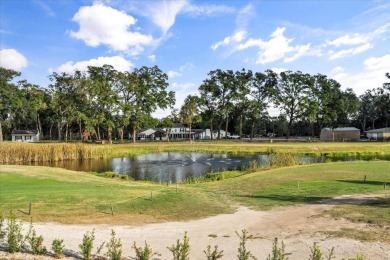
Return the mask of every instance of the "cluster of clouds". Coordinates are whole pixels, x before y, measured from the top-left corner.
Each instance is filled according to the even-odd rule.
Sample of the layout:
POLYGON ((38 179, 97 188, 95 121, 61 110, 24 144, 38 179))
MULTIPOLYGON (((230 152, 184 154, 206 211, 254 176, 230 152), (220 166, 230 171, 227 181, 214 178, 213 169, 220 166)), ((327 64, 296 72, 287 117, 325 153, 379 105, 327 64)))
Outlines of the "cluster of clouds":
POLYGON ((339 36, 334 39, 325 39, 323 43, 314 46, 311 42, 300 44, 296 44, 295 38, 290 38, 285 35, 287 30, 285 26, 276 28, 267 39, 251 37, 247 29, 247 20, 240 18, 244 14, 249 14, 252 7, 253 6, 249 5, 242 9, 237 18, 237 28, 232 34, 217 42, 211 45, 211 50, 216 51, 221 48, 225 48, 229 49, 229 54, 242 51, 251 48, 257 48, 256 64, 266 64, 281 60, 285 63, 292 62, 304 56, 327 56, 329 60, 333 60, 353 56, 364 52, 374 47, 375 43, 386 33, 389 31, 390 23, 381 26, 372 32, 366 33, 349 33, 339 36))

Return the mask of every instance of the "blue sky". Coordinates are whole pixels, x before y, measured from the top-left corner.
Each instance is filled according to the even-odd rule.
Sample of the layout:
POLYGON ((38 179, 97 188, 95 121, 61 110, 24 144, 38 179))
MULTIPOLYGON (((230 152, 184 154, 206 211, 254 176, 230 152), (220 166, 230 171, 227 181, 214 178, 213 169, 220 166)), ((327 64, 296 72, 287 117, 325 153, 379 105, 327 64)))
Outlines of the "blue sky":
MULTIPOLYGON (((380 87, 385 80, 384 74, 390 71, 390 1, 340 0, 317 1, 311 0, 262 0, 253 1, 237 0, 233 1, 147 0, 103 0, 99 1, 81 0, 0 0, 0 66, 22 71, 22 78, 46 88, 49 83, 48 76, 54 71, 63 71, 71 73, 74 69, 84 69, 89 65, 112 64, 117 70, 131 70, 136 67, 158 65, 169 77, 170 89, 176 92, 177 108, 188 94, 194 94, 210 70, 221 69, 264 71, 272 68, 278 72, 285 70, 300 70, 311 74, 322 73, 339 81, 344 88, 352 88, 358 96, 368 89, 380 87)), ((155 116, 160 117, 169 112, 158 111, 155 116)))

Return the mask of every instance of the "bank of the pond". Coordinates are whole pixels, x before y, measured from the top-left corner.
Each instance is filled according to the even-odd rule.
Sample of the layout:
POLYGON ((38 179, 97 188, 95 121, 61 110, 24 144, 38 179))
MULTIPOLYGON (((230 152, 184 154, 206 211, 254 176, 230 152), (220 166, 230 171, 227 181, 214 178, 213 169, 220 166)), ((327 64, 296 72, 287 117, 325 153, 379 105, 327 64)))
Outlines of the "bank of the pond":
POLYGON ((0 143, 0 164, 4 164, 26 162, 80 160, 131 156, 156 152, 191 152, 233 154, 259 154, 288 153, 300 155, 323 156, 333 157, 352 156, 375 156, 390 157, 390 142, 359 142, 337 143, 305 142, 287 143, 256 143, 232 141, 214 141, 212 142, 156 142, 140 143, 110 144, 112 145, 73 143, 14 143, 8 142, 0 143))

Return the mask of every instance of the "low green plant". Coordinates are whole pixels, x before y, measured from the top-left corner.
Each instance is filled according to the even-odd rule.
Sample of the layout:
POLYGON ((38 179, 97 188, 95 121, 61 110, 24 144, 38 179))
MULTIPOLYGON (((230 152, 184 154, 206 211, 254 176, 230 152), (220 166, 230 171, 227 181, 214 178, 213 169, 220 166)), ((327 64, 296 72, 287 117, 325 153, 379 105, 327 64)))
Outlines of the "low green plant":
POLYGON ((283 241, 282 241, 280 246, 279 246, 277 237, 276 239, 275 237, 273 244, 272 251, 272 255, 269 255, 267 258, 267 260, 286 260, 289 258, 286 256, 292 254, 290 253, 286 253, 285 250, 285 245, 283 241))
POLYGON ((172 245, 171 247, 167 247, 169 251, 173 254, 173 260, 187 260, 189 259, 189 255, 190 249, 189 239, 187 235, 187 232, 185 232, 183 240, 183 242, 180 242, 179 238, 176 243, 176 245, 172 245))
POLYGON ((91 254, 93 246, 93 243, 95 239, 95 234, 94 236, 95 230, 91 231, 93 232, 87 232, 84 234, 82 244, 79 245, 82 255, 82 259, 85 260, 89 260, 92 258, 92 254, 91 254))
POLYGON ((54 253, 56 258, 60 258, 63 257, 64 253, 64 249, 63 240, 58 239, 54 239, 52 243, 52 245, 51 249, 52 249, 54 253))
POLYGON ((209 245, 208 244, 207 251, 205 250, 204 252, 207 258, 207 260, 212 260, 221 259, 223 256, 223 250, 219 251, 217 245, 214 246, 214 250, 212 252, 211 250, 211 246, 209 245))
POLYGON ((241 235, 236 231, 237 236, 240 238, 240 242, 238 250, 238 254, 237 256, 239 260, 245 260, 254 259, 256 260, 256 258, 250 251, 246 249, 246 244, 247 240, 251 238, 253 236, 249 235, 248 236, 248 231, 244 229, 244 230, 240 231, 242 232, 242 235, 241 235))
POLYGON ((111 230, 111 238, 109 242, 108 242, 106 246, 108 251, 107 251, 106 255, 108 259, 113 260, 119 260, 121 259, 122 251, 122 244, 120 239, 116 238, 116 234, 114 230, 111 230))
POLYGON ((2 212, 0 212, 0 245, 2 244, 6 234, 5 229, 5 220, 2 212))
POLYGON ((8 252, 13 253, 22 251, 21 250, 21 249, 23 241, 22 228, 21 223, 20 223, 16 221, 16 217, 12 211, 10 211, 10 213, 9 217, 7 221, 7 248, 8 252))
POLYGON ((135 241, 132 247, 135 251, 136 255, 136 260, 149 260, 154 254, 151 248, 147 243, 145 240, 145 248, 139 247, 138 248, 135 241))
POLYGON ((365 259, 363 255, 359 254, 357 254, 355 258, 351 260, 364 260, 365 259))
MULTIPOLYGON (((317 242, 315 242, 314 241, 313 246, 311 249, 311 254, 309 259, 312 260, 322 260, 324 259, 320 247, 319 247, 317 242)), ((332 248, 329 252, 328 257, 327 255, 326 260, 330 260, 334 258, 335 258, 334 253, 334 249, 332 246, 332 248)))
POLYGON ((46 252, 46 248, 43 245, 43 243, 44 239, 42 235, 41 236, 37 236, 35 229, 33 228, 33 224, 31 219, 29 230, 25 239, 26 239, 29 244, 30 248, 30 252, 35 255, 41 255, 45 253, 46 252))

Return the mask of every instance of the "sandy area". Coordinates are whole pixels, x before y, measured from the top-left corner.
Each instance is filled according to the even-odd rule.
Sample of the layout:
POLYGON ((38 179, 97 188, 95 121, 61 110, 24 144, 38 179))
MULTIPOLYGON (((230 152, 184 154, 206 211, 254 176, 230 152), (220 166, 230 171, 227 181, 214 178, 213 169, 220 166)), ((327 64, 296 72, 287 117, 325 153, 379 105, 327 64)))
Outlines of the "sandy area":
MULTIPOLYGON (((292 253, 288 259, 308 259, 310 254, 310 248, 315 240, 317 242, 325 254, 331 247, 335 248, 336 259, 349 259, 355 257, 357 253, 362 253, 366 259, 374 259, 383 260, 390 259, 390 244, 380 242, 370 243, 341 238, 329 238, 321 232, 338 230, 342 228, 354 228, 367 230, 374 228, 364 224, 358 224, 340 219, 336 220, 324 217, 318 217, 317 215, 337 204, 354 203, 371 198, 367 197, 356 197, 344 196, 318 204, 279 208, 269 211, 257 211, 244 207, 239 207, 234 214, 224 214, 203 219, 185 222, 173 222, 136 226, 104 225, 66 225, 51 223, 34 223, 37 234, 44 236, 45 244, 49 249, 52 241, 56 238, 64 239, 65 244, 69 258, 77 257, 78 247, 85 232, 95 230, 96 239, 94 244, 95 250, 98 245, 105 241, 109 241, 112 228, 123 243, 123 256, 127 259, 134 259, 134 251, 131 247, 134 240, 140 247, 146 240, 156 254, 152 259, 173 259, 167 247, 175 243, 178 238, 182 239, 186 230, 190 239, 191 250, 190 259, 205 259, 204 251, 208 245, 218 245, 220 249, 224 251, 224 259, 237 259, 237 250, 239 243, 239 239, 235 232, 245 229, 254 237, 248 241, 247 248, 259 259, 265 259, 271 251, 273 239, 277 237, 285 243, 287 252, 292 253)), ((43 259, 46 257, 35 257, 25 254, 9 255, 0 251, 0 258, 37 259, 43 259)), ((23 230, 29 229, 27 223, 23 230)))

